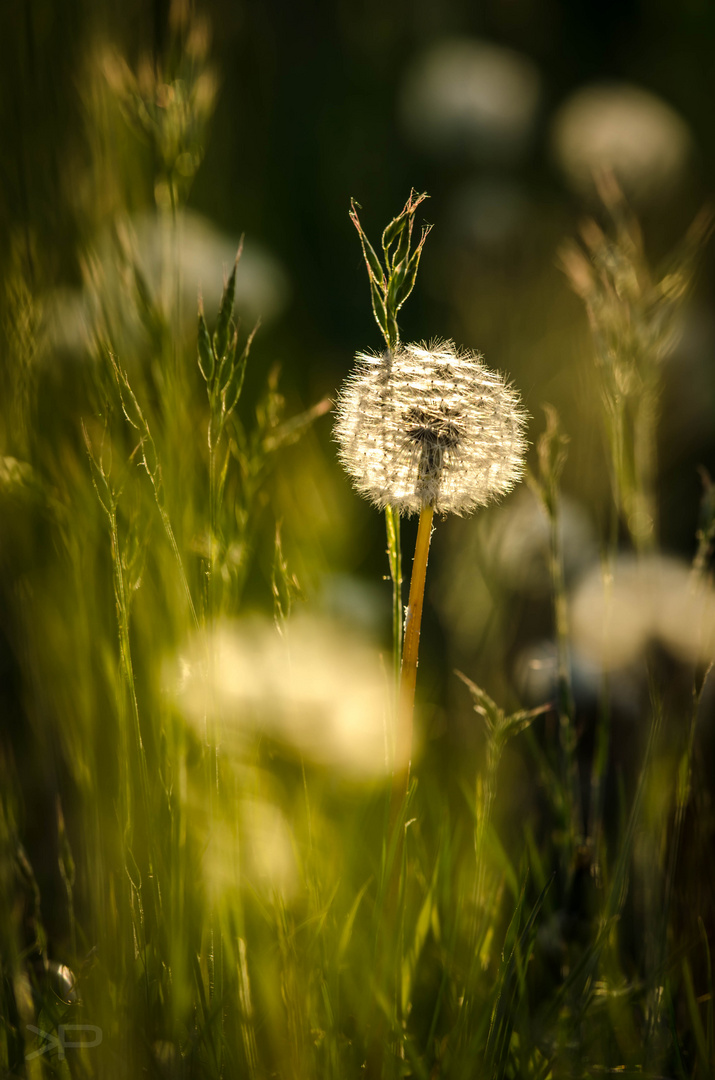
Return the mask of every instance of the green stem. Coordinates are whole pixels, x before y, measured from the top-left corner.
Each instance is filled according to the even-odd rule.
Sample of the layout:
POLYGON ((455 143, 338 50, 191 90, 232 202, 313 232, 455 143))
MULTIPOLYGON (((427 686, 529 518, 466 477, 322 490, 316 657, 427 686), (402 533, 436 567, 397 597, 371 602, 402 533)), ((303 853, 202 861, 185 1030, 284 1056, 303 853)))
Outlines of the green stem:
POLYGON ((657 388, 650 379, 636 405, 633 423, 634 485, 634 510, 631 529, 637 551, 651 551, 656 547, 657 533, 657 512, 655 492, 657 408, 657 388))
MULTIPOLYGON (((218 608, 216 585, 216 576, 219 498, 216 449, 220 438, 219 424, 213 424, 213 407, 208 439, 209 455, 209 556, 207 590, 207 621, 209 630, 214 631, 218 608)), ((215 673, 213 666, 215 642, 211 640, 208 659, 209 697, 207 704, 206 738, 208 745, 208 777, 209 817, 212 830, 216 822, 220 791, 219 786, 219 759, 215 688, 215 673)), ((210 911, 209 948, 207 962, 209 977, 209 991, 212 1004, 219 1003, 217 1052, 220 1066, 223 1050, 223 996, 223 939, 219 916, 215 908, 210 911)))
POLYGON ((554 625, 557 654, 557 690, 562 779, 566 800, 572 844, 579 842, 584 830, 582 816, 577 764, 575 758, 575 710, 571 683, 568 624, 568 609, 564 575, 563 547, 558 496, 555 496, 549 511, 550 535, 550 571, 553 599, 554 625))
POLYGON ((212 625, 215 615, 215 605, 214 588, 216 553, 217 503, 216 464, 216 452, 214 443, 213 432, 209 436, 209 548, 207 602, 208 622, 212 625))
POLYGON ((129 695, 140 774, 140 783, 142 810, 145 820, 149 821, 148 777, 144 747, 142 738, 129 632, 129 615, 121 557, 116 510, 112 505, 109 515, 112 559, 113 566, 122 669, 129 695))
POLYGON ((611 729, 611 716, 609 696, 609 681, 605 671, 602 676, 599 715, 595 735, 595 743, 590 783, 589 817, 587 833, 594 850, 597 863, 601 858, 601 847, 603 828, 605 785, 611 729))
MULTIPOLYGON (((476 818, 475 841, 476 876, 476 905, 475 936, 472 947, 476 950, 480 949, 486 904, 486 863, 485 856, 486 840, 491 820, 496 791, 497 772, 501 756, 501 748, 494 734, 490 733, 488 737, 485 776, 478 775, 476 790, 476 818)), ((478 954, 475 950, 475 960, 478 954)))
POLYGON ((403 854, 402 831, 395 833, 409 789, 413 734, 413 719, 419 644, 426 572, 431 536, 434 507, 430 505, 423 507, 420 515, 408 604, 397 707, 397 722, 391 794, 390 798, 388 835, 391 839, 387 868, 388 881, 386 918, 388 926, 394 926, 399 903, 401 866, 403 854))
MULTIPOLYGON (((133 722, 140 781, 140 804, 142 821, 147 824, 151 821, 150 792, 147 764, 142 735, 131 648, 129 628, 129 608, 121 556, 116 508, 114 501, 107 511, 109 518, 116 607, 119 632, 121 665, 129 696, 133 722)), ((153 836, 150 829, 147 835, 151 887, 155 918, 160 919, 161 899, 157 886, 155 849, 153 836)), ((131 836, 135 819, 132 805, 130 783, 128 778, 126 786, 128 801, 128 827, 131 836)))
MULTIPOLYGON (((675 810, 665 878, 662 907, 659 930, 655 937, 657 950, 654 966, 656 974, 662 970, 665 964, 669 922, 675 887, 675 883, 686 811, 691 797, 692 769, 697 721, 701 702, 706 683, 713 668, 712 662, 706 671, 699 688, 693 687, 692 704, 686 746, 680 759, 676 775, 675 810)), ((655 1030, 660 1013, 661 999, 656 996, 647 1033, 650 1038, 655 1030)))
POLYGON ((400 519, 399 513, 389 506, 385 508, 386 526, 390 572, 393 585, 393 661, 396 687, 399 687, 402 658, 402 633, 403 619, 402 596, 402 563, 401 552, 400 519))
POLYGON ((198 632, 200 626, 191 591, 182 558, 169 516, 165 509, 157 500, 157 504, 164 529, 179 571, 180 578, 191 616, 194 627, 198 632))

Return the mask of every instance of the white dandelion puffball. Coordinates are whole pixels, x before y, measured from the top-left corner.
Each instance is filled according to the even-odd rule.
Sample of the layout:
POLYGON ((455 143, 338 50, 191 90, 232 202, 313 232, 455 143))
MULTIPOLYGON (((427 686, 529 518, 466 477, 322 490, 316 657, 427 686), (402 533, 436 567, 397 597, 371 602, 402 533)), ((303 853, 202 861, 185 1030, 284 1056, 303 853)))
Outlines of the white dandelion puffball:
POLYGON ((523 475, 526 444, 524 430, 526 419, 517 393, 499 374, 484 367, 480 354, 458 350, 451 341, 422 345, 405 345, 381 355, 357 354, 357 366, 339 393, 334 437, 338 443, 340 459, 358 491, 380 508, 388 506, 410 515, 431 504, 437 513, 467 514, 508 492, 523 475))

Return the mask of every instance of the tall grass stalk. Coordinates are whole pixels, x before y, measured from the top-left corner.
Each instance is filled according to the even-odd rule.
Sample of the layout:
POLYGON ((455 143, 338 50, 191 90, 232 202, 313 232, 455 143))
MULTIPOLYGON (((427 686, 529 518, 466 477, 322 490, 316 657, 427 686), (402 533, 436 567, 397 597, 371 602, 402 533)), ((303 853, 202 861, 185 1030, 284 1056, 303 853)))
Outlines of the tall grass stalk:
POLYGON ((697 259, 714 226, 711 210, 702 211, 696 218, 683 241, 659 276, 654 273, 646 258, 641 230, 613 175, 603 175, 598 186, 610 227, 605 232, 593 219, 582 228, 582 246, 567 244, 561 250, 562 262, 573 289, 584 301, 589 318, 604 408, 613 502, 616 513, 610 539, 611 552, 615 550, 619 518, 637 552, 653 551, 657 545, 658 533, 656 434, 659 416, 662 366, 677 340, 683 305, 692 286, 697 259))
MULTIPOLYGON (((128 699, 134 742, 133 755, 126 740, 123 747, 125 767, 129 778, 129 762, 134 761, 138 770, 139 780, 139 812, 142 819, 147 820, 150 812, 148 776, 131 648, 129 602, 122 549, 119 536, 116 495, 107 476, 101 457, 94 452, 87 430, 83 424, 83 433, 92 473, 92 481, 100 504, 106 515, 109 528, 117 625, 118 630, 122 677, 128 699)), ((127 782, 123 787, 127 797, 126 819, 130 837, 136 815, 131 783, 127 782)), ((122 720, 119 730, 126 731, 126 722, 122 720)))
POLYGON ((399 686, 402 666, 403 616, 402 591, 403 580, 402 575, 401 526, 399 512, 388 506, 384 510, 385 515, 387 544, 387 551, 391 578, 393 587, 392 608, 393 667, 394 671, 395 686, 399 686))
POLYGON ((557 413, 551 406, 545 405, 546 427, 537 442, 538 475, 530 474, 531 485, 541 502, 548 520, 549 530, 548 560, 551 589, 556 657, 556 684, 561 776, 561 789, 565 796, 564 825, 569 842, 563 850, 569 867, 575 851, 584 836, 583 811, 576 754, 575 708, 571 672, 570 637, 568 621, 568 600, 564 575, 563 529, 561 512, 560 483, 567 459, 569 438, 562 431, 557 413))

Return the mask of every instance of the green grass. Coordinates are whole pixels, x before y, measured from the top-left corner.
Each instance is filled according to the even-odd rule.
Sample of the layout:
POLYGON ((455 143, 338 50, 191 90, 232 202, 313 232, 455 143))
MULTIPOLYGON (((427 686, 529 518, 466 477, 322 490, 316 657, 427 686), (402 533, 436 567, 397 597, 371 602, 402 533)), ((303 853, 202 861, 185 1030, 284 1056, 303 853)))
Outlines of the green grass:
MULTIPOLYGON (((549 412, 534 455, 531 483, 545 515, 556 663, 555 697, 531 709, 517 700, 500 630, 484 646, 492 664, 487 693, 467 675, 442 674, 458 707, 432 708, 417 678, 425 715, 444 722, 452 737, 428 736, 402 806, 391 815, 391 780, 384 764, 400 645, 400 520, 389 514, 386 601, 394 636, 373 686, 357 626, 321 612, 314 583, 330 559, 311 542, 310 516, 341 503, 294 479, 331 475, 315 432, 328 403, 286 408, 277 371, 253 360, 260 340, 234 322, 231 274, 218 312, 200 309, 197 335, 186 334, 177 298, 160 303, 130 253, 110 297, 97 285, 95 320, 84 361, 55 370, 27 265, 20 248, 5 283, 7 353, 0 482, 6 723, 0 748, 0 1074, 21 1077, 455 1078, 710 1077, 715 1073, 711 955, 713 814, 699 710, 708 699, 707 664, 686 664, 653 643, 633 665, 629 717, 620 712, 611 674, 597 673, 595 700, 574 687, 561 520, 563 467, 579 426, 549 412), (350 770, 357 744, 341 743, 352 694, 369 693, 351 737, 373 737, 362 773, 350 770), (136 347, 122 349, 130 327, 140 327, 136 347), (457 723, 474 724, 460 741, 457 723)), ((657 551, 655 451, 661 334, 683 299, 706 228, 701 220, 665 280, 652 278, 624 204, 615 201, 612 229, 566 259, 588 276, 612 499, 600 546, 606 571, 622 550, 657 551), (613 266, 633 270, 639 287, 626 295, 614 287, 613 266)), ((107 87, 113 123, 140 118, 154 151, 143 164, 170 238, 201 155, 206 100, 190 96, 201 74, 181 55, 174 109, 144 110, 132 73, 116 67, 107 87)), ((704 589, 710 572, 714 514, 708 488, 693 572, 704 589)), ((383 303, 373 287, 373 307, 389 345, 402 299, 389 309, 389 274, 383 303)), ((329 517, 325 534, 344 535, 329 517)))

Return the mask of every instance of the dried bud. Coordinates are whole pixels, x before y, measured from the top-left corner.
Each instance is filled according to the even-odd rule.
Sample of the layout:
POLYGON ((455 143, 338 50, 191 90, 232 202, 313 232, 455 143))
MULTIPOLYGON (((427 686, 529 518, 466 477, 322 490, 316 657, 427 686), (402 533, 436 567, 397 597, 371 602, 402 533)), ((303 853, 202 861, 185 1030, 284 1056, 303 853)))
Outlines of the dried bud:
POLYGON ((339 394, 334 434, 339 446, 339 455, 357 490, 381 508, 388 505, 401 512, 414 513, 431 504, 438 513, 469 513, 508 492, 523 474, 526 443, 524 432, 526 416, 520 406, 518 395, 500 375, 484 367, 479 354, 458 351, 452 342, 439 342, 429 345, 405 345, 379 356, 359 353, 357 369, 350 375, 339 394))

